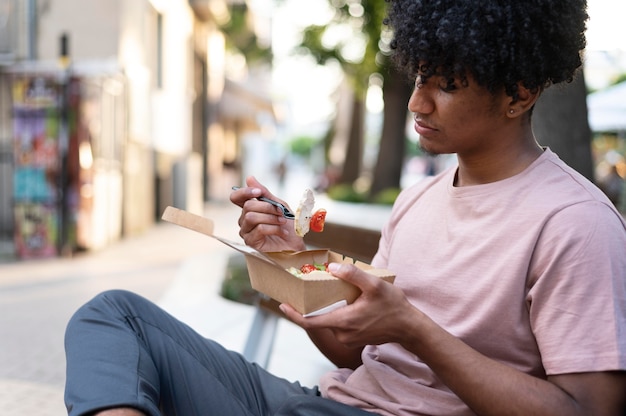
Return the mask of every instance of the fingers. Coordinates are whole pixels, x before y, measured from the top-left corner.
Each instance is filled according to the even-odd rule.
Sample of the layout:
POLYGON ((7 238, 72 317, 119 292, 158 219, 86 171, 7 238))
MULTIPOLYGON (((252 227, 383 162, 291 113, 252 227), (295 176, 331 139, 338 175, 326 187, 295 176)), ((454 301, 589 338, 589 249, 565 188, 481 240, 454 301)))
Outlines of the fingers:
POLYGON ((330 315, 335 311, 326 314, 315 316, 305 317, 288 304, 280 304, 279 308, 285 316, 288 319, 305 330, 317 328, 332 328, 337 325, 330 315))
POLYGON ((264 191, 264 187, 254 186, 249 186, 245 187, 242 187, 231 192, 230 197, 230 201, 236 205, 243 208, 243 205, 249 200, 257 198, 262 196, 264 191))
POLYGON ((286 206, 289 206, 286 202, 279 197, 275 195, 267 188, 262 184, 254 176, 250 176, 246 178, 246 182, 247 186, 253 188, 261 190, 261 196, 274 200, 281 203, 286 206))
MULTIPOLYGON (((279 309, 284 313, 285 317, 295 323, 298 323, 307 318, 303 318, 303 316, 289 305, 287 304, 279 304, 279 309)), ((304 325, 299 325, 302 326, 304 325)))
POLYGON ((266 202, 260 201, 256 198, 264 197, 283 202, 277 198, 263 185, 253 176, 249 176, 246 180, 247 187, 233 187, 234 191, 230 195, 230 201, 243 209, 240 217, 238 221, 241 235, 249 233, 253 229, 259 224, 265 224, 282 226, 287 222, 283 217, 281 209, 273 205, 266 202))
POLYGON ((246 179, 246 183, 248 187, 251 187, 260 189, 264 192, 268 192, 268 189, 260 182, 253 176, 248 176, 246 179))
POLYGON ((255 240, 264 236, 277 235, 275 236, 284 237, 288 235, 288 231, 285 226, 288 221, 277 212, 277 208, 265 203, 253 201, 248 201, 244 206, 244 210, 239 220, 239 235, 247 242, 248 239, 255 240))
POLYGON ((387 283, 378 277, 370 274, 349 263, 330 263, 327 270, 334 276, 358 287, 361 291, 359 297, 351 304, 328 313, 312 317, 304 317, 288 305, 282 305, 281 309, 288 319, 306 329, 323 327, 340 329, 349 333, 352 329, 363 330, 362 324, 369 319, 369 314, 380 315, 379 306, 383 306, 383 310, 392 310, 391 305, 400 302, 396 295, 392 294, 388 289, 393 285, 386 287, 387 283))
POLYGON ((356 286, 364 293, 368 293, 377 290, 378 284, 380 284, 380 278, 369 274, 355 266, 354 264, 344 263, 329 263, 328 270, 332 275, 356 286))
POLYGON ((269 190, 267 187, 266 187, 253 176, 248 176, 246 179, 246 185, 251 188, 259 189, 261 191, 261 195, 259 196, 264 196, 269 198, 274 196, 273 195, 269 190))
POLYGON ((240 226, 242 226, 244 222, 255 224, 256 223, 266 223, 274 225, 281 225, 286 223, 287 221, 284 217, 280 208, 266 202, 255 200, 257 199, 252 199, 245 201, 242 207, 242 213, 240 217, 240 226))
MULTIPOLYGON (((243 209, 243 210, 238 222, 241 228, 246 218, 250 212, 257 212, 277 215, 281 214, 280 209, 267 203, 259 203, 257 198, 271 194, 264 186, 253 177, 251 176, 246 179, 248 186, 244 187, 233 187, 233 191, 230 195, 231 202, 243 209)), ((248 232, 248 230, 244 230, 244 232, 248 232)))
MULTIPOLYGON (((327 270, 334 276, 350 283, 360 288, 362 292, 361 296, 370 294, 375 292, 379 278, 368 274, 352 264, 344 263, 330 263, 327 270)), ((354 303, 341 308, 335 311, 312 317, 304 317, 290 306, 286 304, 280 306, 281 311, 285 314, 287 318, 306 329, 321 326, 332 326, 336 323, 335 319, 348 309, 354 309, 356 307, 354 303)))
MULTIPOLYGON (((233 187, 233 191, 230 195, 231 202, 240 207, 243 208, 245 203, 249 200, 253 200, 262 197, 268 198, 276 201, 288 207, 288 204, 283 200, 276 196, 271 192, 253 176, 246 177, 246 187, 233 187)), ((274 211, 281 213, 281 212, 278 208, 274 211)))

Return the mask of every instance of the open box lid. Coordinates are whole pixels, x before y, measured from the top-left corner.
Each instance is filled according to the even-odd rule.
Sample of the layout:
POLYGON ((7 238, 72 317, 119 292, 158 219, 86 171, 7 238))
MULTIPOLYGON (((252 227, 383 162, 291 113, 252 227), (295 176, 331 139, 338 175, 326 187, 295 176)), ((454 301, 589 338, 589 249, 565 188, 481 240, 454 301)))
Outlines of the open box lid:
POLYGON ((241 243, 231 241, 222 237, 217 236, 213 234, 214 228, 214 224, 212 220, 171 206, 167 206, 161 218, 166 221, 200 233, 216 239, 226 245, 242 253, 254 256, 277 267, 282 267, 278 263, 263 253, 253 248, 241 243))

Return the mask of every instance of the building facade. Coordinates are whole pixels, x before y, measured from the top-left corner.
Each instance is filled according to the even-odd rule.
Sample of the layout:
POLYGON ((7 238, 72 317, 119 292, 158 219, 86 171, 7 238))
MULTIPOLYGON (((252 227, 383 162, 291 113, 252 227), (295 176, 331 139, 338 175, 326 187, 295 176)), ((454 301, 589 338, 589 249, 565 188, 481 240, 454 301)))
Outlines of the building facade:
POLYGON ((228 5, 222 0, 93 0, 87 2, 72 0, 0 0, 0 206, 0 239, 14 239, 21 226, 16 219, 16 196, 23 195, 26 201, 35 197, 25 191, 24 183, 36 183, 34 178, 18 166, 15 150, 20 142, 25 149, 35 148, 39 140, 26 120, 34 119, 23 108, 43 114, 41 136, 51 147, 58 146, 59 153, 51 156, 58 164, 39 171, 39 176, 66 175, 50 184, 51 203, 67 210, 49 227, 56 228, 72 249, 101 247, 123 236, 141 232, 154 223, 168 204, 195 212, 201 212, 205 201, 211 197, 212 175, 219 175, 224 163, 224 137, 228 136, 220 122, 219 103, 224 93, 226 55, 224 38, 218 22, 228 20, 228 5), (74 112, 66 112, 67 90, 72 90, 77 104, 74 112), (43 101, 46 88, 56 93, 47 97, 47 107, 38 107, 43 101), (72 172, 79 178, 70 185, 55 186, 61 181, 67 185, 72 172), (70 165, 74 162, 78 167, 73 172, 70 165))

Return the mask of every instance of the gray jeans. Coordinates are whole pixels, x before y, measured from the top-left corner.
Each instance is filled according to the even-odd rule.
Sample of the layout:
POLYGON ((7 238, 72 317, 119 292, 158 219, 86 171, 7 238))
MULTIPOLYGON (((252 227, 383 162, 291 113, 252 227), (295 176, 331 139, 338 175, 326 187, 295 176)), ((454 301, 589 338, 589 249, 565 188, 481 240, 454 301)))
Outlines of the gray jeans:
POLYGON ((98 410, 123 406, 136 408, 150 415, 187 416, 286 415, 365 416, 371 413, 320 397, 317 387, 308 388, 272 375, 257 365, 246 361, 240 354, 227 350, 215 342, 204 338, 154 304, 135 294, 124 291, 108 291, 99 295, 78 310, 68 324, 65 340, 67 363, 67 375, 65 401, 69 416, 87 415, 98 410))

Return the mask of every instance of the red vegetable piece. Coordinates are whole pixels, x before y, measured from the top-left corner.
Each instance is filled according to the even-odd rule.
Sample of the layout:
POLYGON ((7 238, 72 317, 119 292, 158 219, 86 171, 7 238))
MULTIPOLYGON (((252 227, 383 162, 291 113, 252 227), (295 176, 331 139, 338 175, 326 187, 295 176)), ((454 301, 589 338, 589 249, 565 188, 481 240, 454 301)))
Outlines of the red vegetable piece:
POLYGON ((301 266, 300 271, 303 273, 309 273, 313 271, 318 270, 313 264, 305 264, 301 266))
POLYGON ((316 232, 322 232, 324 228, 324 225, 327 212, 325 209, 319 209, 313 213, 311 217, 310 224, 309 226, 311 231, 316 232))

